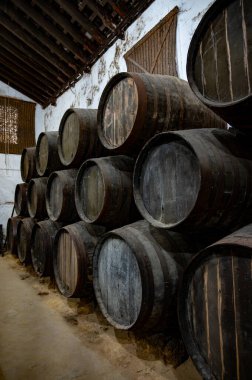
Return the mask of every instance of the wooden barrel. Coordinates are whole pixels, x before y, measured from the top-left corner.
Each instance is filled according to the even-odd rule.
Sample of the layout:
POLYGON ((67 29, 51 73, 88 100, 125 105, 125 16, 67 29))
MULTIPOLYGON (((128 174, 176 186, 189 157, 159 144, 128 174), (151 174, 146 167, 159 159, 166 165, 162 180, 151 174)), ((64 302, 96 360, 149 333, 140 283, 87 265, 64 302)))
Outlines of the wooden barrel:
POLYGON ((22 218, 18 216, 14 217, 12 217, 8 219, 7 226, 7 239, 6 237, 7 245, 7 250, 11 252, 13 255, 17 255, 17 228, 18 224, 22 218))
POLYGON ((40 277, 45 276, 52 276, 53 272, 53 245, 55 236, 57 232, 62 226, 62 224, 54 222, 50 220, 45 220, 35 224, 32 231, 31 242, 31 255, 33 267, 35 271, 40 277))
POLYGON ((34 178, 38 177, 38 174, 36 168, 36 157, 35 155, 36 151, 36 147, 30 147, 26 148, 22 151, 20 167, 21 172, 21 176, 23 180, 23 181, 28 183, 32 178, 34 178))
POLYGON ((33 226, 35 225, 35 221, 31 218, 24 218, 18 223, 17 232, 17 247, 18 255, 20 262, 24 264, 28 264, 31 263, 31 239, 33 226))
POLYGON ((29 215, 33 218, 35 218, 39 220, 44 219, 48 217, 46 207, 46 190, 48 177, 41 177, 39 178, 33 179, 29 182, 27 194, 27 198, 29 215))
POLYGON ((58 152, 58 131, 52 131, 48 132, 43 132, 39 135, 36 147, 36 168, 39 176, 47 176, 51 173, 58 170, 64 169, 64 165, 61 163, 58 152))
POLYGON ((99 137, 103 145, 112 152, 120 154, 129 154, 137 153, 147 140, 156 134, 164 131, 171 130, 198 128, 224 128, 226 124, 198 100, 191 90, 187 82, 172 76, 168 76, 134 73, 119 73, 110 80, 104 90, 101 97, 98 110, 98 131, 99 137))
POLYGON ((191 256, 189 252, 194 253, 187 240, 180 234, 154 228, 146 221, 142 220, 107 233, 98 241, 93 260, 93 279, 95 294, 102 313, 116 329, 145 331, 150 330, 168 330, 177 326, 176 309, 176 299, 178 284, 184 268, 191 256))
POLYGON ((27 200, 27 196, 28 184, 26 183, 21 183, 16 185, 14 200, 14 205, 17 216, 29 216, 28 209, 27 200))
POLYGON ((116 156, 112 157, 107 157, 92 159, 85 161, 79 170, 76 181, 75 194, 75 202, 80 218, 88 223, 93 223, 110 226, 118 227, 128 222, 133 221, 139 216, 136 210, 133 198, 132 178, 133 174, 134 160, 126 156, 116 156))
POLYGON ((245 127, 252 128, 251 118, 250 114, 252 102, 251 92, 252 84, 252 61, 251 46, 252 30, 251 26, 252 10, 252 4, 250 0, 216 0, 203 17, 192 38, 188 54, 187 65, 187 74, 189 83, 192 89, 199 99, 217 113, 231 125, 237 127, 245 127))
POLYGON ((75 188, 75 182, 77 174, 77 170, 73 169, 58 171, 53 173, 49 176, 47 184, 46 197, 46 204, 47 212, 49 216, 52 221, 58 221, 70 223, 76 222, 80 219, 75 206, 75 196, 74 192, 75 188))
POLYGON ((252 155, 250 143, 242 134, 234 134, 225 130, 215 129, 200 129, 187 131, 167 132, 153 137, 145 146, 140 154, 136 163, 134 175, 134 195, 136 204, 140 212, 153 226, 161 228, 175 228, 196 230, 206 228, 214 228, 219 229, 239 227, 250 222, 252 209, 252 155))
POLYGON ((66 297, 80 297, 88 295, 92 292, 92 260, 95 247, 99 236, 106 230, 102 227, 88 225, 84 222, 78 222, 71 225, 65 226, 59 230, 55 237, 53 263, 54 267, 54 273, 57 285, 61 293, 66 297))
POLYGON ((69 168, 74 167, 79 168, 85 159, 92 157, 99 157, 105 150, 102 146, 98 137, 97 126, 97 110, 91 109, 85 109, 71 108, 66 111, 61 120, 59 131, 58 150, 60 159, 63 165, 69 168))
POLYGON ((201 375, 205 379, 222 379, 226 380, 235 379, 243 380, 252 378, 252 364, 251 360, 252 342, 252 330, 251 326, 252 310, 251 296, 252 292, 252 278, 251 274, 252 252, 252 223, 207 248, 194 257, 184 273, 178 299, 178 313, 182 336, 188 352, 201 375))

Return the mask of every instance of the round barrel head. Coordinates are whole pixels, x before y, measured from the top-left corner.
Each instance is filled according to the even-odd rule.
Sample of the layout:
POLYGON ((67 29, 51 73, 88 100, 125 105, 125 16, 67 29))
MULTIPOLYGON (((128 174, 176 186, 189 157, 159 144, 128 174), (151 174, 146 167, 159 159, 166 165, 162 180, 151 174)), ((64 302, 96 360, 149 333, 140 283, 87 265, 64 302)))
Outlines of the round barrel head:
POLYGON ((252 253, 251 248, 239 245, 237 238, 233 244, 214 245, 199 253, 191 262, 185 271, 181 288, 179 294, 179 305, 178 309, 181 332, 188 352, 203 378, 208 379, 249 379, 252 375, 251 353, 252 347, 252 329, 251 325, 252 307, 252 286, 251 265, 252 253))
POLYGON ((29 214, 31 217, 35 217, 37 209, 38 204, 38 200, 36 184, 34 181, 31 181, 29 185, 28 192, 28 208, 29 214))
POLYGON ((144 217, 152 224, 157 227, 164 228, 172 227, 179 224, 189 215, 195 204, 197 199, 200 186, 201 175, 200 174, 200 166, 197 158, 191 147, 181 139, 175 139, 170 141, 157 144, 143 151, 137 163, 137 167, 134 177, 134 193, 137 206, 144 217))
POLYGON ((38 151, 36 164, 39 175, 43 176, 47 170, 48 160, 49 151, 48 138, 46 134, 43 134, 40 138, 38 144, 38 151))
POLYGON ((36 273, 40 276, 44 275, 46 271, 46 267, 48 252, 48 244, 46 244, 48 239, 48 236, 38 224, 37 223, 34 227, 32 239, 32 247, 31 251, 32 261, 33 267, 36 273))
POLYGON ((22 193, 22 189, 21 189, 19 184, 16 185, 15 194, 15 210, 17 215, 20 215, 22 210, 22 202, 23 198, 22 193))
POLYGON ((56 248, 54 260, 54 271, 57 284, 60 291, 64 296, 69 297, 73 297, 76 291, 80 280, 79 275, 80 271, 78 257, 78 250, 75 244, 74 240, 71 236, 66 230, 62 229, 58 235, 56 248))
POLYGON ((64 189, 62 186, 62 182, 60 180, 59 176, 52 174, 50 177, 50 182, 48 183, 47 192, 47 208, 48 216, 49 214, 51 220, 56 221, 59 217, 61 213, 64 206, 64 197, 63 193, 64 189))
POLYGON ((91 161, 87 161, 83 166, 81 170, 78 175, 76 190, 78 201, 78 205, 77 209, 81 218, 88 222, 95 222, 98 218, 101 213, 104 206, 105 196, 105 190, 103 178, 102 173, 98 165, 91 161))
POLYGON ((20 222, 18 228, 18 256, 21 263, 27 262, 29 261, 30 253, 30 238, 27 233, 26 226, 25 227, 24 223, 20 222))
POLYGON ((128 138, 131 132, 135 122, 138 110, 138 93, 136 85, 133 79, 129 77, 125 77, 108 90, 106 99, 105 100, 103 106, 101 118, 102 119, 101 124, 100 137, 102 138, 102 142, 105 147, 109 149, 113 149, 121 146, 128 138))
POLYGON ((95 262, 94 277, 94 286, 97 300, 104 315, 112 325, 119 329, 128 329, 135 324, 139 316, 142 302, 142 284, 140 271, 136 257, 130 246, 123 240, 118 237, 114 236, 104 240, 98 251, 96 250, 94 261, 95 262))
POLYGON ((64 121, 64 123, 62 126, 62 131, 60 136, 61 142, 60 140, 61 146, 61 158, 63 165, 67 165, 71 164, 75 157, 77 153, 79 142, 79 133, 80 135, 79 126, 79 120, 77 114, 74 112, 70 112, 72 113, 68 113, 68 115, 64 121))
POLYGON ((21 175, 23 180, 26 181, 29 175, 30 163, 28 154, 26 150, 23 150, 23 152, 21 158, 21 175))

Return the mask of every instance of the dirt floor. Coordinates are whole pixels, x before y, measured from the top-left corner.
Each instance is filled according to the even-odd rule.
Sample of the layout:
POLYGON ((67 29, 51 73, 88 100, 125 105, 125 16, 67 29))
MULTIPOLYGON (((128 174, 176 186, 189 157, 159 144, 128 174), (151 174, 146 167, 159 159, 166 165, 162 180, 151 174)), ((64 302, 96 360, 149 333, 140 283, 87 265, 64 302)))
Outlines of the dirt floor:
POLYGON ((144 339, 136 336, 132 333, 115 331, 104 319, 94 301, 77 299, 69 300, 60 295, 55 286, 49 278, 41 279, 36 276, 30 267, 24 267, 20 265, 18 259, 9 254, 0 259, 0 380, 71 380, 98 379, 118 380, 122 379, 139 380, 197 380, 201 379, 192 363, 187 357, 181 340, 161 335, 154 335, 144 339))

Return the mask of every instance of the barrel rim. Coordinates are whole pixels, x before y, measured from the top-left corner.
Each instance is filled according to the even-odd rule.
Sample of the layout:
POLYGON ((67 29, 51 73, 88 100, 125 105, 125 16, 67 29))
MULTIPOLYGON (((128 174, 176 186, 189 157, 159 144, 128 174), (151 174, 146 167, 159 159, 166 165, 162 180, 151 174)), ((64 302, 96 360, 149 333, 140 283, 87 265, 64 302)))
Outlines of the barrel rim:
POLYGON ((12 217, 8 218, 6 230, 6 237, 7 247, 13 255, 17 255, 17 227, 19 223, 22 218, 21 216, 14 216, 16 217, 12 217), (16 231, 16 235, 14 239, 14 235, 12 240, 8 239, 10 238, 9 233, 10 235, 10 228, 12 228, 12 235, 13 233, 13 226, 16 231), (17 221, 13 225, 13 220, 17 221))
POLYGON ((39 151, 41 139, 42 139, 45 135, 47 139, 48 149, 49 149, 48 132, 41 132, 38 137, 37 143, 36 146, 35 159, 36 165, 36 169, 39 176, 41 177, 45 176, 46 173, 48 169, 48 156, 47 158, 47 162, 46 167, 44 171, 41 170, 39 163, 39 151))
POLYGON ((93 166, 98 166, 99 170, 103 173, 101 170, 101 166, 100 162, 101 162, 99 158, 93 158, 85 161, 84 162, 79 169, 76 179, 75 184, 75 200, 76 208, 80 218, 87 223, 99 223, 106 209, 106 185, 105 180, 103 175, 102 174, 102 178, 104 193, 103 203, 100 211, 96 218, 92 220, 85 215, 82 209, 82 205, 80 193, 80 188, 81 180, 83 176, 83 174, 86 168, 93 166))
MULTIPOLYGON (((70 234, 71 229, 78 223, 71 224, 63 227, 58 230, 55 236, 53 244, 53 270, 57 286, 61 294, 68 298, 73 298, 79 294, 82 289, 82 285, 86 282, 86 278, 85 273, 83 269, 83 262, 78 245, 78 240, 74 234, 70 234), (58 249, 58 243, 61 233, 66 233, 70 235, 72 240, 75 247, 78 260, 78 270, 75 289, 71 292, 67 290, 62 281, 60 277, 57 265, 58 249)), ((86 255, 86 250, 83 254, 86 255)))
MULTIPOLYGON (((133 176, 133 192, 135 203, 141 215, 153 226, 157 228, 166 229, 177 227, 183 225, 184 221, 188 219, 193 212, 194 206, 196 205, 200 195, 200 188, 198 189, 198 193, 192 206, 190 212, 182 219, 175 223, 169 224, 164 223, 153 218, 146 208, 143 202, 140 192, 140 185, 142 166, 151 149, 159 145, 159 142, 163 143, 171 141, 180 140, 184 142, 193 153, 197 159, 197 153, 193 147, 190 142, 181 135, 180 131, 170 131, 168 132, 163 132, 152 137, 144 146, 140 152, 137 158, 134 169, 133 176)), ((202 170, 199 164, 200 176, 200 180, 202 177, 202 170)))
POLYGON ((70 162, 65 159, 63 154, 62 145, 62 135, 66 119, 67 119, 69 115, 73 113, 76 114, 77 114, 77 110, 80 108, 74 108, 74 107, 66 110, 61 119, 59 127, 58 149, 58 152, 61 163, 65 166, 68 167, 73 164, 76 158, 76 155, 78 151, 80 145, 80 141, 78 144, 77 149, 75 155, 70 162))
MULTIPOLYGON (((24 175, 24 171, 23 168, 25 156, 26 154, 29 158, 29 154, 33 154, 31 152, 33 151, 34 156, 35 172, 36 170, 36 162, 35 160, 36 146, 32 146, 34 147, 27 147, 23 149, 21 156, 20 165, 20 169, 21 177, 24 182, 28 183, 29 181, 32 177, 31 176, 35 173, 31 172, 31 166, 29 166, 27 176, 24 175)), ((37 176, 36 173, 35 176, 33 178, 37 176)))
POLYGON ((22 197, 22 203, 20 205, 18 201, 18 196, 19 192, 21 192, 23 198, 23 196, 27 198, 28 184, 29 183, 23 182, 25 183, 20 183, 16 185, 14 197, 14 205, 17 216, 21 216, 23 213, 23 216, 29 216, 28 211, 28 204, 26 207, 25 201, 22 197))
MULTIPOLYGON (((38 203, 40 206, 41 202, 41 199, 38 198, 39 193, 37 193, 37 198, 36 202, 37 202, 35 213, 31 208, 31 194, 32 188, 33 186, 37 186, 36 184, 38 184, 38 186, 46 186, 43 182, 48 180, 48 177, 38 177, 40 178, 35 178, 31 179, 28 185, 27 194, 27 199, 28 211, 31 218, 36 218, 40 217, 40 207, 38 207, 38 203)), ((43 220, 44 219, 46 219, 48 215, 47 216, 47 211, 45 216, 44 214, 43 220)))
POLYGON ((18 257, 21 263, 24 264, 28 264, 31 260, 31 241, 30 239, 29 246, 29 250, 28 248, 26 253, 25 251, 25 256, 23 257, 20 253, 20 238, 21 240, 20 234, 20 230, 22 227, 22 225, 24 229, 27 234, 27 228, 29 228, 33 229, 33 227, 36 222, 34 219, 28 217, 26 218, 21 219, 17 226, 17 249, 18 257))
POLYGON ((120 154, 123 151, 127 152, 127 150, 131 148, 135 141, 135 135, 140 132, 132 128, 125 141, 119 146, 113 147, 107 143, 103 135, 103 120, 104 106, 112 88, 118 83, 122 80, 126 78, 131 78, 133 79, 138 91, 138 99, 141 93, 141 103, 142 109, 140 110, 138 106, 134 124, 142 125, 146 117, 146 112, 143 111, 143 109, 147 109, 147 94, 145 90, 141 79, 138 73, 124 72, 120 72, 112 77, 107 84, 104 89, 101 95, 98 107, 97 116, 97 126, 98 136, 100 140, 102 145, 109 151, 120 154))
POLYGON ((234 241, 234 242, 229 241, 225 242, 225 238, 198 252, 191 260, 185 269, 179 286, 177 306, 178 318, 181 334, 187 350, 197 369, 204 379, 217 379, 211 370, 210 366, 203 356, 201 351, 197 343, 194 338, 194 336, 188 316, 189 314, 187 298, 191 280, 196 269, 209 258, 226 256, 230 258, 230 254, 226 251, 222 251, 224 247, 230 247, 234 253, 234 256, 251 257, 251 247, 247 247, 234 241), (212 249, 215 250, 213 255, 212 249), (219 256, 218 254, 218 250, 220 250, 219 256))
POLYGON ((36 222, 33 227, 32 229, 31 240, 31 253, 32 265, 34 270, 39 277, 42 277, 45 271, 46 267, 46 262, 45 262, 43 267, 43 271, 38 271, 38 269, 39 268, 35 267, 34 260, 35 262, 34 251, 34 244, 36 235, 36 231, 39 229, 42 229, 40 222, 36 222))
POLYGON ((62 208, 56 211, 58 211, 58 212, 56 216, 51 212, 50 203, 50 194, 51 184, 54 179, 60 177, 59 173, 61 172, 59 171, 55 171, 50 174, 47 181, 45 198, 47 213, 50 219, 54 222, 58 221, 62 213, 62 208))
POLYGON ((214 2, 206 12, 202 18, 194 33, 190 43, 188 51, 186 69, 188 81, 190 86, 192 90, 195 94, 203 103, 212 108, 220 109, 227 108, 231 107, 244 102, 251 98, 252 94, 248 95, 237 100, 226 102, 215 101, 203 96, 198 87, 196 83, 193 70, 194 66, 197 48, 199 44, 198 43, 202 36, 207 30, 212 19, 216 17, 220 11, 221 11, 227 6, 238 0, 219 0, 214 2))

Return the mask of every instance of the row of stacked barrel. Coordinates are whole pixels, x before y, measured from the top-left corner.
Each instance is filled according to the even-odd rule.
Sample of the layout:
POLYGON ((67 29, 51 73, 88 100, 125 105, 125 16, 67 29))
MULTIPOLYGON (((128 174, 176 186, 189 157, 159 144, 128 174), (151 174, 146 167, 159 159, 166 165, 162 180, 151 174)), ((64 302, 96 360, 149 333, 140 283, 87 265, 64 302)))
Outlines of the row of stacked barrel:
MULTIPOLYGON (((67 297, 78 297, 92 291, 92 281, 98 303, 104 315, 111 324, 119 329, 150 330, 172 329, 177 327, 176 309, 178 284, 183 276, 179 299, 179 320, 183 337, 188 351, 204 378, 248 378, 240 375, 245 369, 251 375, 248 355, 252 341, 249 322, 252 302, 250 298, 251 278, 251 225, 233 233, 238 228, 252 222, 252 157, 250 139, 238 131, 228 131, 224 122, 196 99, 186 82, 173 77, 131 73, 120 73, 111 79, 102 94, 98 110, 69 109, 62 118, 58 138, 54 131, 41 134, 37 142, 36 158, 39 175, 50 176, 45 179, 31 175, 27 194, 29 211, 32 218, 42 219, 48 216, 40 213, 42 208, 47 209, 50 220, 38 222, 30 233, 32 244, 31 249, 35 270, 42 275, 42 262, 54 263, 54 273, 59 290, 67 297), (234 233, 215 244, 217 236, 234 233), (49 223, 56 227, 49 232, 43 226, 49 223), (235 344, 230 345, 231 336, 235 344), (54 144, 51 137, 55 133, 54 144)), ((207 68, 211 68, 209 54, 213 48, 214 67, 218 67, 216 57, 220 60, 223 48, 215 55, 216 45, 204 42, 201 46, 200 55, 194 59, 197 74, 207 101, 217 80, 217 97, 221 96, 221 73, 207 77, 207 68), (202 48, 206 48, 207 62, 202 62, 202 48)), ((226 98, 224 107, 214 107, 232 124, 231 116, 226 105, 232 107, 232 102, 226 98)), ((236 18, 241 2, 231 1, 233 8, 221 13, 225 24, 230 11, 236 18)), ((27 174, 32 163, 27 150, 21 156, 27 174)), ((231 80, 232 96, 238 92, 239 83, 228 75, 226 79, 231 80)), ((27 240, 18 235, 18 247, 28 247, 27 240)), ((243 0, 243 14, 249 14, 249 5, 243 0)), ((234 126, 243 127, 237 124, 238 115, 235 112, 234 126)), ((18 230, 22 234, 23 218, 18 230)), ((228 32, 224 30, 224 39, 228 32)))

